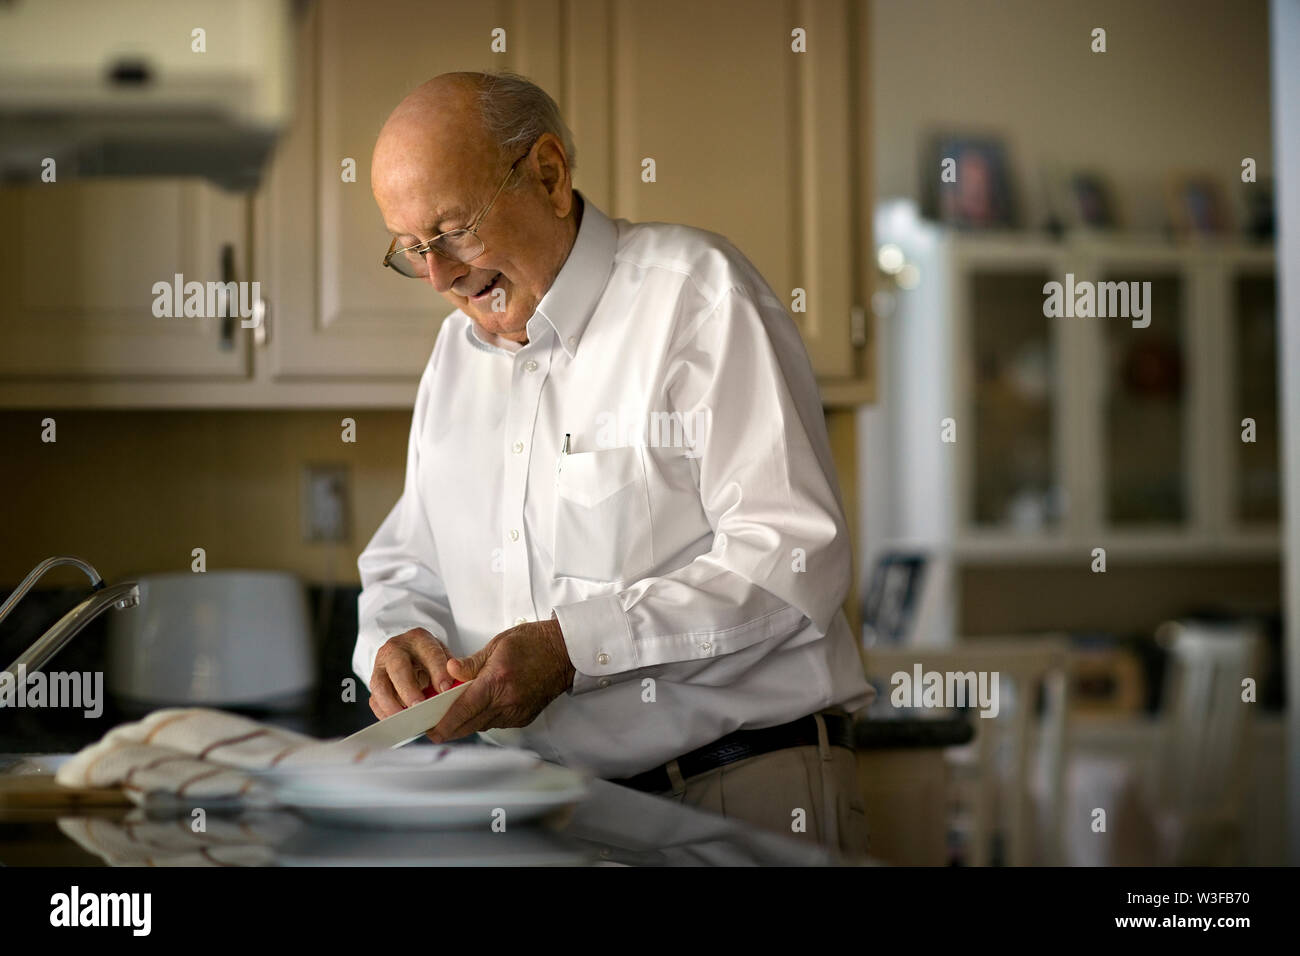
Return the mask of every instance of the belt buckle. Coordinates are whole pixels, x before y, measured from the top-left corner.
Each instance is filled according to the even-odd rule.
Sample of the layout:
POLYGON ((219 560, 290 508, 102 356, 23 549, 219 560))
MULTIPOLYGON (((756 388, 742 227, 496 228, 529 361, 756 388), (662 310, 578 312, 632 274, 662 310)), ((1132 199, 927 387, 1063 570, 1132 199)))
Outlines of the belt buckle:
POLYGON ((751 748, 742 741, 734 741, 723 745, 716 750, 709 752, 708 756, 716 759, 720 764, 730 762, 734 755, 748 752, 751 748))

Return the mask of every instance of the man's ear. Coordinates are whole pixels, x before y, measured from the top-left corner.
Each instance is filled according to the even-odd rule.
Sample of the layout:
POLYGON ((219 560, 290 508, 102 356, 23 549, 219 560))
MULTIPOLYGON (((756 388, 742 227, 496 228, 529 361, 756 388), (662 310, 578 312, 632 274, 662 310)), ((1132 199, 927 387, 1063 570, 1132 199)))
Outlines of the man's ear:
POLYGON ((537 147, 537 160, 541 182, 547 193, 557 218, 565 218, 573 209, 573 199, 569 163, 562 144, 553 133, 543 133, 539 140, 537 147))

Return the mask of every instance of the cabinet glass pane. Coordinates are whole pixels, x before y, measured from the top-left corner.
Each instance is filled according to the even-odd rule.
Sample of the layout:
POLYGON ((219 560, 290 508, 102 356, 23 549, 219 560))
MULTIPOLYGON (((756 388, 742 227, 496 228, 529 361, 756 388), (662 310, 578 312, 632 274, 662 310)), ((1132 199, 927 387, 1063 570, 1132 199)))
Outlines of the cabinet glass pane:
POLYGON ((1276 329, 1276 297, 1274 276, 1270 275, 1240 275, 1234 284, 1235 358, 1235 400, 1237 439, 1245 429, 1240 422, 1253 418, 1255 430, 1254 442, 1236 440, 1236 512, 1239 520, 1248 523, 1273 523, 1279 519, 1279 473, 1276 329))
POLYGON ((1060 523, 1062 495, 1056 479, 1053 433, 1053 410, 1057 397, 1054 323, 1043 316, 1043 285, 1051 279, 1046 272, 977 272, 971 277, 974 432, 972 524, 1028 533, 1050 528, 1060 523))
POLYGON ((1182 281, 1176 274, 1145 272, 1105 275, 1102 281, 1151 283, 1147 327, 1134 328, 1131 319, 1116 317, 1075 320, 1102 322, 1108 376, 1104 395, 1106 502, 1107 518, 1111 524, 1178 524, 1188 518, 1188 491, 1186 486, 1185 379, 1187 336, 1184 326, 1182 281))

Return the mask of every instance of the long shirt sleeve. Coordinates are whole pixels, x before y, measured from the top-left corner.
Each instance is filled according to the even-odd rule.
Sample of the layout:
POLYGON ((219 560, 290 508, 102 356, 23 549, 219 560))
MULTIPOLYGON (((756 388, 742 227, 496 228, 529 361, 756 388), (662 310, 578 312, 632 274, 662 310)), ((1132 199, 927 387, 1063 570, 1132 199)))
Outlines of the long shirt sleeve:
POLYGON ((668 362, 668 400, 677 415, 699 423, 694 451, 699 463, 699 495, 713 534, 713 546, 680 569, 640 580, 618 591, 554 609, 578 672, 573 689, 576 694, 640 675, 642 668, 732 654, 761 641, 779 642, 810 622, 824 636, 847 591, 851 556, 813 376, 791 321, 773 297, 760 304, 749 290, 732 286, 706 314, 690 322, 668 362))
POLYGON ((448 596, 440 573, 438 551, 431 530, 418 480, 420 472, 420 440, 428 409, 429 393, 422 387, 418 392, 409 435, 403 492, 357 561, 363 588, 358 600, 359 632, 353 660, 354 669, 368 685, 378 649, 390 638, 420 626, 447 643, 455 632, 448 596))

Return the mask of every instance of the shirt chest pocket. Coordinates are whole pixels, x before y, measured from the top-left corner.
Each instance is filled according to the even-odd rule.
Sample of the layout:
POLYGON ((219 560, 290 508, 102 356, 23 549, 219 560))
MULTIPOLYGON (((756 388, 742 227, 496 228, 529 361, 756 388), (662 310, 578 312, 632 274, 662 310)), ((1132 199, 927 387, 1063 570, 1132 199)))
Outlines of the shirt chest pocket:
POLYGON ((641 447, 632 446, 564 455, 556 480, 553 547, 554 575, 600 581, 633 582, 654 564, 653 541, 646 472, 641 447))

